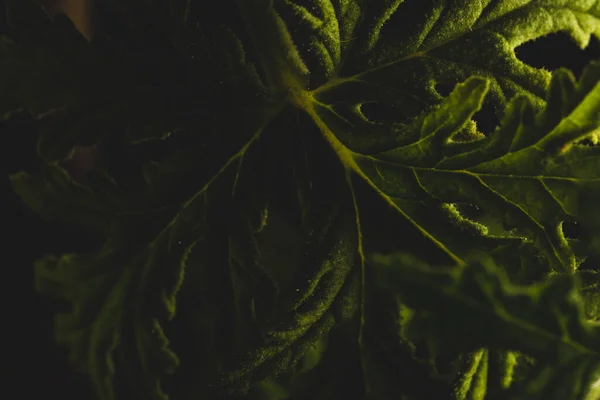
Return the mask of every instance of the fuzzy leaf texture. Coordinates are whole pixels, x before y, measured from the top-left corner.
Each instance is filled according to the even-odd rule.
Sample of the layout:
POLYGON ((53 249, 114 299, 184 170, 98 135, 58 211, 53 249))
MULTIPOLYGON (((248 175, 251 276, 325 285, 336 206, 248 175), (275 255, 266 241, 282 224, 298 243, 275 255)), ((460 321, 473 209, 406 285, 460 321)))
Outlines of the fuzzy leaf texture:
POLYGON ((0 115, 8 121, 18 112, 36 119, 40 171, 11 174, 14 191, 43 218, 80 225, 105 241, 92 253, 44 257, 35 264, 37 291, 69 300, 73 309, 56 317, 56 341, 69 346, 71 360, 92 379, 99 400, 144 399, 367 399, 586 399, 598 375, 597 266, 579 269, 586 258, 594 259, 597 233, 574 239, 565 238, 563 223, 574 220, 598 228, 594 204, 600 203, 600 147, 582 145, 600 135, 600 61, 591 61, 578 80, 566 68, 550 72, 519 61, 514 48, 551 33, 564 32, 582 49, 600 37, 600 0, 244 0, 218 3, 214 9, 194 0, 99 0, 95 37, 88 43, 63 14, 52 19, 32 1, 11 1, 6 11, 11 31, 0 42, 0 115), (80 149, 101 147, 107 155, 83 180, 75 180, 66 164, 80 149), (484 106, 492 107, 501 124, 483 133, 475 120, 484 106), (381 252, 412 252, 415 259, 369 255, 381 252), (468 218, 465 205, 480 207, 481 215, 468 218), (580 296, 577 278, 585 282, 580 296))
POLYGON ((433 268, 406 254, 390 256, 376 255, 373 260, 377 264, 379 284, 384 288, 398 293, 404 302, 416 311, 402 328, 407 337, 426 342, 434 352, 474 352, 471 381, 466 390, 461 384, 457 389, 456 398, 486 398, 487 370, 476 364, 488 364, 487 350, 477 351, 481 348, 517 351, 536 357, 537 363, 526 379, 504 392, 494 393, 492 398, 513 399, 594 399, 599 394, 593 386, 600 373, 600 361, 598 349, 600 342, 600 326, 595 322, 586 321, 578 282, 573 275, 555 275, 545 283, 527 286, 516 286, 509 281, 504 271, 498 268, 489 258, 475 261, 463 267, 433 268))

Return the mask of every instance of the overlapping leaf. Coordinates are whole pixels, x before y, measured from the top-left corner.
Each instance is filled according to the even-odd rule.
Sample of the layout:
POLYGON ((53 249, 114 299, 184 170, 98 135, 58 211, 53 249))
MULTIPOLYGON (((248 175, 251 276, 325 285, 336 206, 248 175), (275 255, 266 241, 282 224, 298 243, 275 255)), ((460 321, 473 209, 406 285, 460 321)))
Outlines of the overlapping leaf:
MULTIPOLYGON (((534 399, 584 399, 600 373, 600 331, 598 325, 585 321, 582 298, 579 293, 579 285, 572 275, 557 275, 546 283, 530 286, 515 286, 508 281, 506 274, 487 259, 464 266, 444 269, 432 268, 407 255, 384 256, 378 255, 372 259, 377 265, 380 286, 399 294, 403 301, 416 311, 412 319, 403 328, 406 336, 417 342, 426 342, 434 354, 475 351, 481 347, 519 351, 537 358, 532 375, 507 392, 497 398, 534 399)), ((487 363, 483 356, 485 352, 479 352, 478 364, 487 363)), ((471 398, 484 399, 485 387, 483 383, 483 394, 471 398)))

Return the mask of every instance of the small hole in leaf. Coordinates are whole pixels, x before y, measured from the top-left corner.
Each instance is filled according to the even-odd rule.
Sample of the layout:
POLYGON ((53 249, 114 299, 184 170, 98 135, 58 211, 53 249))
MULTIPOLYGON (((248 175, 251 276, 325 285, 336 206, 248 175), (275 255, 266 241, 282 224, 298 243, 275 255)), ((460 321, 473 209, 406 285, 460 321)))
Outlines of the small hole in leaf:
POLYGON ((437 83, 435 86, 435 90, 443 97, 447 97, 453 90, 456 85, 455 83, 449 84, 451 83, 437 83))
POLYGON ((599 146, 600 144, 600 140, 599 140, 596 138, 585 138, 575 143, 577 145, 592 147, 599 146))
POLYGON ((487 135, 493 132, 500 122, 495 112, 494 108, 490 102, 484 102, 481 109, 474 115, 473 120, 475 120, 477 124, 477 130, 487 135))
POLYGON ((460 214, 469 219, 475 220, 476 219, 482 216, 484 213, 479 206, 472 204, 463 203, 459 203, 458 205, 457 203, 457 209, 459 210, 460 214))
POLYGON ((395 122, 402 120, 403 115, 399 110, 394 107, 390 105, 378 102, 368 102, 360 105, 359 109, 363 116, 373 123, 389 124, 395 122))
POLYGON ((577 270, 580 271, 586 270, 591 271, 598 271, 598 262, 596 258, 594 257, 586 257, 584 261, 578 266, 577 270))
POLYGON ((565 237, 569 239, 579 239, 583 236, 584 232, 584 227, 576 221, 567 220, 562 223, 562 230, 565 237))

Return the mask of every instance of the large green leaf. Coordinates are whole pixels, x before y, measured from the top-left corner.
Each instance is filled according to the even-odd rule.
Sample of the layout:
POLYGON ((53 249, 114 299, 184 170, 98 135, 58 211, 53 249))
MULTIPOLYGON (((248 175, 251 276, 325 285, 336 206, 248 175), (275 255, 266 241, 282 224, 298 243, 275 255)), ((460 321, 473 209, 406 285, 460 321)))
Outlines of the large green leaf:
MULTIPOLYGON (((310 90, 309 72, 282 21, 277 7, 257 6, 247 16, 256 35, 266 32, 256 45, 272 81, 289 90, 292 103, 310 115, 346 167, 363 178, 394 208, 411 219, 411 202, 423 201, 476 203, 501 218, 503 223, 528 235, 543 249, 554 269, 575 269, 575 260, 558 227, 567 214, 576 215, 572 205, 564 204, 567 197, 574 198, 578 189, 565 183, 564 177, 578 178, 579 185, 592 178, 571 167, 571 160, 581 158, 582 154, 566 153, 560 158, 559 150, 598 129, 598 65, 588 69, 577 91, 569 72, 557 72, 547 97, 543 95, 551 74, 524 65, 514 57, 514 48, 524 41, 555 31, 568 29, 583 47, 589 40, 589 33, 599 33, 598 4, 560 6, 551 2, 546 7, 530 2, 517 6, 501 2, 485 8, 458 1, 447 4, 439 2, 427 21, 410 28, 427 36, 410 42, 407 34, 386 41, 380 32, 372 32, 369 41, 355 46, 370 49, 363 61, 358 50, 352 63, 341 65, 325 84, 310 90), (503 127, 491 133, 483 140, 470 140, 466 143, 452 143, 452 139, 480 108, 488 91, 492 102, 500 110, 506 107, 503 127), (450 77, 456 81, 471 75, 479 75, 458 86, 443 104, 414 120, 410 107, 430 109, 438 98, 434 84, 446 83, 450 77), (361 111, 361 106, 378 101, 397 109, 397 122, 389 124, 373 123, 361 111), (568 19, 576 12, 585 21, 577 31, 568 19), (533 110, 543 104, 544 96, 549 103, 544 112, 535 115, 533 110), (506 98, 526 94, 509 104, 506 98), (277 29, 280 35, 266 35, 277 29)), ((373 18, 375 26, 381 27, 394 12, 402 13, 402 3, 390 2, 372 15, 367 11, 363 21, 373 18)), ((430 235, 428 228, 414 221, 416 228, 433 241, 454 260, 460 260, 442 241, 430 235)), ((316 17, 306 8, 282 1, 281 8, 292 7, 296 17, 308 21, 316 17)), ((324 35, 340 37, 334 27, 316 22, 310 27, 324 35)), ((324 21, 335 18, 335 6, 316 6, 324 21)), ((409 4, 400 18, 412 16, 409 4)), ((341 53, 338 39, 332 53, 341 53)), ((593 174, 593 167, 585 165, 586 170, 593 174)))
MULTIPOLYGON (((562 232, 563 221, 590 216, 580 204, 598 200, 598 148, 579 145, 579 140, 596 135, 600 126, 600 63, 592 62, 577 82, 568 70, 538 70, 516 59, 515 47, 550 33, 565 31, 583 49, 593 35, 600 39, 600 1, 334 0, 240 0, 236 10, 229 1, 216 10, 184 1, 101 0, 98 39, 85 43, 65 16, 51 20, 29 1, 12 2, 13 37, 2 39, 0 70, 12 79, 1 79, 3 116, 22 108, 40 121, 38 153, 45 164, 42 175, 19 173, 11 177, 16 192, 46 219, 74 222, 105 234, 106 245, 93 254, 43 258, 37 265, 38 290, 71 300, 74 310, 57 318, 57 340, 70 344, 72 359, 93 378, 100 399, 167 399, 219 398, 242 394, 264 399, 273 396, 380 399, 434 397, 482 398, 484 392, 503 391, 513 353, 464 344, 457 338, 452 353, 426 352, 399 332, 410 311, 399 301, 406 293, 380 293, 365 255, 376 249, 418 251, 427 261, 448 262, 463 268, 480 253, 488 254, 517 284, 544 281, 551 274, 570 277, 586 254, 578 254, 562 232), (74 182, 60 163, 73 155, 75 147, 97 145, 107 148, 107 166, 90 174, 86 183, 74 182), (501 122, 491 133, 478 130, 477 112, 490 105, 501 122), (143 155, 124 164, 113 161, 118 149, 143 155), (332 369, 343 369, 351 364, 352 382, 341 372, 325 382, 322 378, 332 369), (464 205, 476 205, 484 211, 482 218, 467 218, 464 205), (181 368, 162 390, 164 378, 179 362, 181 368), (342 344, 322 346, 328 336, 342 344), (447 97, 441 94, 447 86, 455 88, 447 97), (395 228, 387 233, 378 222, 395 228)), ((589 358, 555 358, 557 368, 591 371, 596 365, 589 358)), ((515 335, 507 328, 507 349, 531 350, 535 340, 515 335)), ((522 389, 538 395, 552 385, 544 369, 534 368, 531 376, 542 376, 540 388, 522 389)), ((561 304, 563 292, 548 290, 548 305, 561 304)), ((476 282, 455 295, 460 299, 481 286, 476 282)), ((580 242, 579 249, 588 254, 593 245, 580 242)), ((451 310, 466 319, 460 304, 451 310)), ((419 301, 434 301, 423 293, 419 301)), ((534 377, 518 385, 535 384, 534 377)))

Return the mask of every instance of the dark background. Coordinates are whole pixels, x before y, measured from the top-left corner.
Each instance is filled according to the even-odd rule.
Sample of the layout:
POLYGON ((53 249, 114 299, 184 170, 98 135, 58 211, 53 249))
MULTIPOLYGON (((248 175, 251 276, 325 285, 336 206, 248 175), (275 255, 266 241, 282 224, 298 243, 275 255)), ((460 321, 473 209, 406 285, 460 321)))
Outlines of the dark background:
MULTIPOLYGON (((2 138, 1 152, 0 197, 4 203, 0 211, 0 224, 4 233, 2 241, 2 287, 4 310, 0 325, 4 336, 1 360, 3 372, 1 396, 17 400, 37 398, 41 395, 66 399, 91 399, 91 394, 85 377, 75 373, 66 361, 66 351, 53 344, 52 312, 62 305, 56 300, 39 296, 33 289, 33 261, 46 253, 80 252, 90 250, 90 238, 85 232, 73 227, 52 223, 47 223, 29 210, 11 191, 7 175, 20 170, 35 171, 38 161, 35 154, 35 139, 31 134, 31 124, 25 117, 8 128, 5 123, 1 132, 10 136, 2 138)), ((564 34, 554 34, 517 48, 517 54, 520 59, 536 67, 544 67, 551 70, 563 66, 572 70, 578 78, 585 65, 592 59, 600 59, 600 44, 595 38, 583 52, 564 34)), ((91 31, 91 14, 81 0, 65 1, 44 1, 50 10, 66 9, 74 17, 77 26, 89 35, 91 31)), ((83 163, 72 168, 80 168, 86 163, 84 158, 83 163)))

